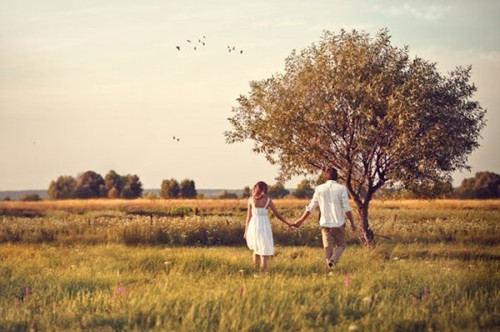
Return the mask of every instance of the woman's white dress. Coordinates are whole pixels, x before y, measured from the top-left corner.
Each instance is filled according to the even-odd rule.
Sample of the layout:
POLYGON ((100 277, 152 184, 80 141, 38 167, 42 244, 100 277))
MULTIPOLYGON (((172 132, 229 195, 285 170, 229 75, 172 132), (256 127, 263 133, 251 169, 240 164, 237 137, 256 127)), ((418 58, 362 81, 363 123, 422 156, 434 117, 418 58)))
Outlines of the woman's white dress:
POLYGON ((270 200, 269 197, 264 207, 260 208, 252 204, 252 215, 248 226, 246 238, 247 246, 256 254, 266 256, 274 255, 274 249, 273 236, 270 221, 268 215, 268 207, 270 200))

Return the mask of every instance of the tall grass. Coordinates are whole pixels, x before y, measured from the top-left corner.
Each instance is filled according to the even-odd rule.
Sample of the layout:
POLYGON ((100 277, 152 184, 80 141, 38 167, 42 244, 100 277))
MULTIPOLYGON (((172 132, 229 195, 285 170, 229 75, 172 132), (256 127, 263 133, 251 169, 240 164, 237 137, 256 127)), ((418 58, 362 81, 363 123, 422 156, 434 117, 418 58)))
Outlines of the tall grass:
MULTIPOLYGON (((451 203, 422 203, 422 209, 416 203, 396 205, 374 205, 371 212, 371 222, 379 243, 375 249, 367 250, 361 246, 356 234, 348 232, 348 246, 335 272, 325 270, 316 213, 298 230, 291 230, 273 220, 273 230, 277 247, 267 274, 260 274, 253 265, 250 252, 244 245, 243 236, 245 202, 212 201, 213 206, 204 201, 173 201, 160 206, 156 201, 151 205, 120 205, 106 205, 111 201, 103 200, 89 206, 61 205, 55 209, 42 205, 19 205, 0 208, 4 213, 0 217, 0 331, 47 331, 70 330, 96 331, 385 331, 494 331, 500 326, 500 211, 496 207, 473 205, 456 206, 451 203)), ((277 201, 279 209, 292 221, 302 213, 305 201, 277 201)))
POLYGON ((467 249, 463 247, 433 245, 428 249, 437 253, 432 257, 411 256, 416 249, 408 246, 406 258, 396 259, 401 247, 396 250, 382 245, 378 250, 386 251, 392 259, 387 259, 376 251, 367 253, 361 248, 348 248, 337 271, 328 274, 323 267, 321 248, 279 247, 267 275, 257 274, 252 265, 249 252, 243 248, 133 248, 117 245, 60 247, 42 246, 17 246, 1 245, 0 301, 0 330, 74 330, 117 331, 125 330, 226 331, 257 331, 358 330, 363 331, 492 330, 499 325, 500 291, 497 286, 500 277, 498 260, 464 260, 448 257, 444 252, 467 249))

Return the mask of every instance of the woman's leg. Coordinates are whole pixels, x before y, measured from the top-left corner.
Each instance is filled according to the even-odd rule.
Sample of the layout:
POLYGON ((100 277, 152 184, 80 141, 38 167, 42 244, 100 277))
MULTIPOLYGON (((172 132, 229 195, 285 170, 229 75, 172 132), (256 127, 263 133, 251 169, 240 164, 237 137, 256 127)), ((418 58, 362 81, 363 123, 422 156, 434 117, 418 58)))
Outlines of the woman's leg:
POLYGON ((267 270, 267 263, 269 256, 261 256, 261 272, 266 272, 267 270))
POLYGON ((253 256, 253 260, 255 267, 256 268, 260 267, 259 266, 260 261, 259 263, 261 257, 257 254, 254 253, 253 256))

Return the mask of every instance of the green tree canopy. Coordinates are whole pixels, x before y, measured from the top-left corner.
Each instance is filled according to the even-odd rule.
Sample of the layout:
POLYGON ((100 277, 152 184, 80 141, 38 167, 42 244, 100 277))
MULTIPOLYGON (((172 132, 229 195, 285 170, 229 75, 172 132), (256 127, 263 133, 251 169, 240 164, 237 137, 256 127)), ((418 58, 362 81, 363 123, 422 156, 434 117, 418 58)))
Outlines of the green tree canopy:
POLYGON ((167 199, 176 198, 178 198, 180 194, 180 186, 178 182, 178 181, 173 178, 169 179, 171 180, 163 180, 161 184, 160 195, 160 197, 167 199))
POLYGON ((277 183, 268 187, 268 194, 270 198, 282 198, 288 195, 289 195, 290 192, 289 191, 285 189, 284 185, 281 183, 277 183))
POLYGON ((255 143, 254 150, 265 155, 269 162, 280 165, 280 179, 285 180, 295 175, 315 173, 330 166, 337 167, 341 181, 345 183, 360 215, 362 233, 367 244, 372 244, 374 239, 368 220, 368 206, 375 192, 385 184, 397 182, 414 191, 422 190, 431 193, 441 187, 435 184, 449 181, 454 170, 467 169, 467 157, 478 145, 478 138, 483 127, 485 112, 477 101, 471 100, 476 88, 470 81, 471 68, 458 67, 447 75, 441 74, 435 64, 418 57, 410 59, 408 47, 392 47, 388 30, 381 30, 373 39, 369 34, 355 31, 347 32, 343 30, 339 33, 325 32, 321 40, 300 52, 295 51, 286 59, 285 72, 260 81, 251 81, 249 93, 238 98, 238 106, 233 108, 233 116, 229 119, 233 130, 226 132, 226 141, 230 143, 251 139, 255 143))
POLYGON ((493 172, 486 171, 482 172, 477 172, 473 178, 467 178, 462 181, 461 186, 456 189, 455 193, 458 197, 463 198, 496 198, 500 197, 499 189, 500 185, 500 175, 493 172))
POLYGON ((124 176, 123 175, 122 180, 124 184, 123 188, 120 194, 120 197, 128 199, 137 198, 141 197, 143 191, 142 184, 138 176, 134 175, 128 174, 124 176))
POLYGON ((107 193, 105 189, 105 181, 101 175, 93 171, 87 171, 77 176, 76 183, 74 194, 74 198, 90 198, 105 197, 107 193))
POLYGON ((250 188, 251 187, 245 186, 243 189, 241 196, 241 198, 249 198, 251 196, 252 192, 250 188))
POLYGON ((53 200, 60 199, 71 199, 74 195, 74 191, 76 187, 76 179, 71 176, 59 176, 56 181, 51 181, 48 192, 49 198, 53 200))
POLYGON ((105 179, 105 188, 108 194, 109 199, 110 198, 116 198, 120 197, 120 193, 121 193, 125 185, 125 179, 113 170, 110 170, 105 176, 104 181, 105 179))
POLYGON ((314 190, 311 185, 310 181, 306 179, 304 179, 298 184, 296 190, 291 194, 294 196, 301 199, 308 198, 312 198, 313 194, 314 194, 314 190))
POLYGON ((196 188, 195 187, 195 183, 193 180, 185 179, 180 183, 180 195, 182 198, 186 198, 190 199, 192 198, 196 198, 197 194, 196 188))

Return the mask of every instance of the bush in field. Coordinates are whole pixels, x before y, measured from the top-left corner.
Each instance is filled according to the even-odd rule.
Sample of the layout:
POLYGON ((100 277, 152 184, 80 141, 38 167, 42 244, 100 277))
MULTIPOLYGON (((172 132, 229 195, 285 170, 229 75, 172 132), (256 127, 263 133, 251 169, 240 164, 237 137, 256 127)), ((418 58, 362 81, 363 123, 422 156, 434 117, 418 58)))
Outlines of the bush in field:
POLYGON ((241 198, 249 198, 251 195, 251 190, 247 185, 245 188, 244 186, 241 196, 241 198))
POLYGON ((185 179, 180 183, 180 195, 183 199, 184 198, 192 199, 197 197, 197 192, 195 187, 195 183, 193 180, 185 179))
POLYGON ((268 189, 268 193, 269 197, 274 198, 282 198, 288 195, 289 195, 289 191, 285 189, 283 184, 281 183, 277 183, 277 184, 269 186, 268 189))
POLYGON ((238 197, 239 196, 235 193, 228 192, 227 190, 222 190, 224 191, 219 192, 217 196, 217 198, 222 199, 237 199, 238 197))
POLYGON ((71 176, 60 176, 56 181, 52 181, 49 186, 48 194, 50 199, 54 200, 59 199, 69 199, 73 198, 76 185, 76 180, 71 176))
POLYGON ((304 179, 304 180, 299 183, 296 189, 292 194, 294 196, 300 199, 308 198, 312 198, 313 194, 314 194, 314 190, 311 186, 311 184, 309 180, 304 179))
POLYGON ((26 201, 24 202, 31 201, 40 201, 43 199, 37 194, 24 194, 18 199, 21 201, 26 201))
POLYGON ((172 178, 169 180, 163 180, 161 184, 160 195, 161 198, 167 199, 174 198, 178 198, 180 194, 180 186, 177 180, 176 180, 172 178))

